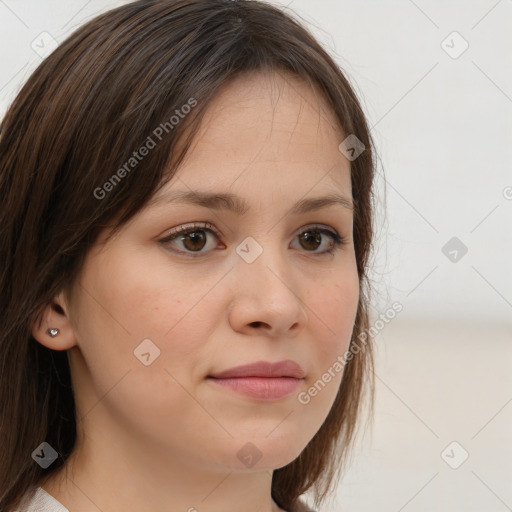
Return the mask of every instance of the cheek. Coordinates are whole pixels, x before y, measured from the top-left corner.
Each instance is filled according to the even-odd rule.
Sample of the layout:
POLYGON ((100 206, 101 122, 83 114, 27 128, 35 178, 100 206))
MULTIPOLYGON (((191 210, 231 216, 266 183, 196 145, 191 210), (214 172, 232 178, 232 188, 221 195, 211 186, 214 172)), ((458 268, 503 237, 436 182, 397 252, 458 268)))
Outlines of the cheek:
MULTIPOLYGON (((190 396, 190 384, 202 370, 197 363, 198 355, 211 332, 204 307, 216 307, 205 299, 205 295, 217 281, 207 278, 188 280, 178 272, 162 271, 161 267, 149 264, 137 265, 134 257, 118 258, 116 267, 108 265, 97 266, 94 272, 84 273, 83 289, 94 293, 82 293, 77 304, 77 315, 83 319, 78 326, 83 365, 79 372, 90 380, 91 396, 86 396, 84 410, 90 410, 102 395, 101 403, 125 423, 130 423, 142 432, 161 427, 168 435, 168 425, 179 424, 184 416, 197 414, 197 404, 190 396)), ((218 318, 217 312, 210 312, 210 319, 218 318)))
POLYGON ((359 282, 357 274, 346 276, 331 284, 315 288, 309 295, 309 300, 307 304, 311 323, 317 326, 317 353, 332 357, 337 357, 339 351, 347 347, 350 341, 356 317, 359 298, 359 282))
POLYGON ((344 356, 349 346, 354 326, 359 300, 359 282, 357 273, 354 275, 346 276, 331 284, 315 288, 308 302, 309 316, 312 329, 312 335, 315 343, 310 349, 310 361, 315 361, 313 373, 307 384, 308 396, 298 401, 314 411, 324 419, 329 412, 337 394, 343 375, 343 365, 339 362, 345 360, 344 356))
POLYGON ((103 319, 106 323, 115 324, 118 331, 127 335, 133 340, 143 339, 151 334, 160 339, 171 336, 173 332, 182 322, 186 322, 188 313, 197 305, 210 286, 208 278, 201 276, 191 279, 191 275, 173 268, 158 251, 146 251, 123 246, 105 260, 94 263, 95 271, 88 276, 88 287, 93 290, 104 310, 103 319))
POLYGON ((146 368, 134 352, 144 340, 150 339, 157 347, 150 356, 160 353, 151 366, 168 358, 170 340, 176 340, 172 349, 174 359, 186 358, 192 351, 189 343, 187 353, 185 326, 194 306, 204 294, 201 280, 186 281, 178 272, 163 271, 160 264, 137 255, 136 251, 121 247, 122 257, 114 251, 104 257, 100 255, 89 262, 82 275, 78 289, 80 293, 74 305, 77 330, 77 340, 86 363, 98 379, 101 387, 107 386, 117 375, 121 375, 129 369, 138 371, 146 368))

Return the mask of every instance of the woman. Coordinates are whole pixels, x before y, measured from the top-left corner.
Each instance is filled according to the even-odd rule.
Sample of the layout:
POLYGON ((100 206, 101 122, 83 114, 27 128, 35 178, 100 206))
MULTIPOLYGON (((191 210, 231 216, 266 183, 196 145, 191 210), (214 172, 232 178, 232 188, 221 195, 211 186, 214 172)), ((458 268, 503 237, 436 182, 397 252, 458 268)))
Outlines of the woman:
POLYGON ((101 511, 309 511, 300 496, 312 489, 317 510, 349 457, 364 389, 373 392, 372 343, 356 344, 368 331, 368 261, 372 242, 374 149, 362 108, 343 73, 305 28, 283 11, 264 2, 212 0, 136 1, 101 15, 79 28, 38 67, 16 98, 2 121, 0 142, 1 318, 1 510, 101 511))

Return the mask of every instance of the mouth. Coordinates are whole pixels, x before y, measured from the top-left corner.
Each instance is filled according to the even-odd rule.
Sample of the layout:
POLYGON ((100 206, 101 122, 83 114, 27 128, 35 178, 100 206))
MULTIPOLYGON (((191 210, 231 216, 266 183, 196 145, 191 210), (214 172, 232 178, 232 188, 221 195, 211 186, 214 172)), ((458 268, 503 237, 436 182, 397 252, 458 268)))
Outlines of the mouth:
POLYGON ((273 401, 281 399, 293 394, 304 380, 305 373, 301 366, 290 360, 275 363, 260 361, 236 367, 209 375, 207 380, 227 390, 242 394, 261 401, 273 401))
POLYGON ((291 377, 246 377, 220 378, 208 377, 208 380, 217 385, 233 392, 245 395, 260 401, 275 401, 287 397, 295 392, 303 380, 291 377))

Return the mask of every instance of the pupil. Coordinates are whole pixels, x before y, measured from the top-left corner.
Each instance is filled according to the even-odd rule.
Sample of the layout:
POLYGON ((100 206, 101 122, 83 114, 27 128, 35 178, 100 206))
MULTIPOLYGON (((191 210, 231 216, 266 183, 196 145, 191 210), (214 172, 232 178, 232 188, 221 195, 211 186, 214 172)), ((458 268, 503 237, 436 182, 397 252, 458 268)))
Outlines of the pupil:
POLYGON ((204 233, 200 232, 192 232, 187 235, 184 239, 184 243, 187 248, 187 249, 194 250, 200 250, 204 245, 204 240, 205 238, 204 233), (186 242, 188 241, 186 240, 192 240, 192 246, 186 242), (199 240, 199 246, 195 245, 194 244, 198 242, 199 240), (202 240, 203 244, 201 245, 200 241, 201 242, 202 240), (195 238, 195 243, 194 241, 195 238))
POLYGON ((306 246, 308 242, 314 241, 318 244, 314 247, 310 247, 308 248, 316 249, 320 243, 321 242, 320 237, 320 233, 318 232, 312 232, 315 234, 311 235, 311 232, 305 232, 303 235, 303 239, 306 239, 306 246))

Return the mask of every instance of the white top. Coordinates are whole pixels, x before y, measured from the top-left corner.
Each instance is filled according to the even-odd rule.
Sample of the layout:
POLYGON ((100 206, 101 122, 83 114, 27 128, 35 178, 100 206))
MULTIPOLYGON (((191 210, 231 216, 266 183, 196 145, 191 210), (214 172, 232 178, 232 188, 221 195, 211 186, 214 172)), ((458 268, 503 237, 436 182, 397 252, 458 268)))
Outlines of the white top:
POLYGON ((31 500, 26 504, 24 504, 22 509, 15 512, 69 512, 69 510, 65 507, 58 501, 52 496, 43 489, 38 486, 31 500))
MULTIPOLYGON (((25 505, 23 505, 21 510, 18 509, 16 512, 71 512, 52 496, 40 487, 37 487, 32 499, 25 505)), ((308 507, 305 503, 299 500, 298 512, 315 512, 308 507)))

